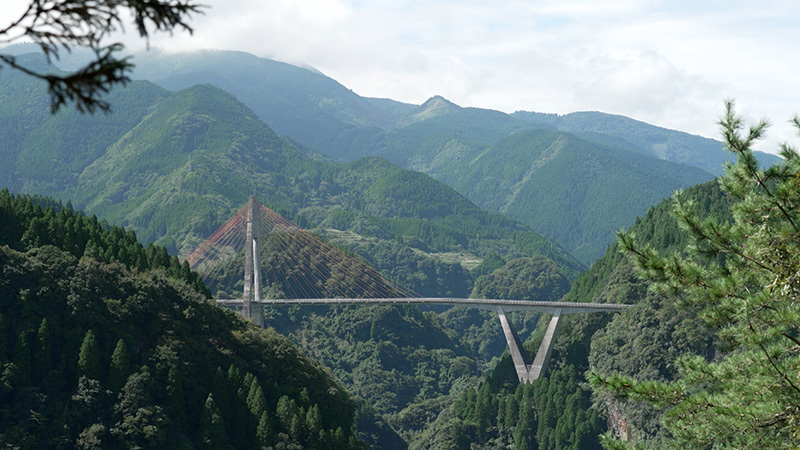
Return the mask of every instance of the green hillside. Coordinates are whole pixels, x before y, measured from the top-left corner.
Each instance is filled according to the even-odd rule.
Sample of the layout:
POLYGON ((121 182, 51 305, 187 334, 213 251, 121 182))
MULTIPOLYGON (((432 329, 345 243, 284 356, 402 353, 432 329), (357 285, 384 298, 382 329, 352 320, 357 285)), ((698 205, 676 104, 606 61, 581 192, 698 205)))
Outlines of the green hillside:
MULTIPOLYGON (((115 90, 108 95, 108 102, 124 106, 115 110, 114 114, 89 116, 70 109, 53 116, 46 107, 48 100, 44 84, 29 77, 11 73, 5 74, 0 80, 0 124, 3 140, 0 156, 4 162, 0 169, 0 179, 4 185, 17 191, 47 193, 56 195, 75 184, 79 175, 86 166, 105 153, 106 149, 145 117, 152 106, 167 96, 168 92, 150 83, 144 82, 132 82, 124 89, 115 90)), ((22 61, 45 68, 44 58, 34 53, 20 57, 22 61)))
POLYGON ((607 245, 613 238, 613 231, 629 224, 634 214, 641 214, 676 189, 683 188, 708 180, 711 176, 702 170, 663 161, 613 147, 603 147, 569 134, 546 130, 528 130, 502 139, 473 158, 466 167, 440 174, 440 178, 485 208, 502 212, 525 223, 561 244, 587 265, 603 254, 607 245))
POLYGON ((4 146, 6 164, 3 168, 9 189, 56 196, 137 232, 142 241, 159 241, 172 250, 186 252, 223 222, 255 192, 263 202, 305 226, 317 226, 351 232, 383 241, 416 242, 432 252, 459 256, 454 261, 480 261, 484 255, 501 248, 509 257, 542 254, 558 262, 571 278, 583 269, 569 254, 516 221, 484 212, 448 187, 421 174, 403 170, 377 158, 365 159, 346 164, 332 164, 275 135, 254 113, 229 94, 209 85, 199 85, 173 94, 146 82, 137 82, 115 92, 114 113, 94 122, 77 113, 60 113, 50 117, 36 107, 41 87, 23 75, 12 73, 2 79, 20 89, 5 91, 8 101, 1 106, 4 117, 15 118, 15 111, 41 115, 41 119, 27 121, 37 125, 21 129, 11 119, 2 126, 3 135, 20 136, 4 146), (66 130, 75 138, 56 140, 53 136, 66 130), (38 167, 67 167, 61 170, 33 170, 38 167), (57 140, 58 146, 45 144, 57 140))
MULTIPOLYGON (((529 122, 538 126, 544 124, 559 130, 575 134, 587 140, 613 145, 656 157, 663 160, 695 166, 715 175, 721 175, 724 161, 731 161, 731 154, 723 150, 724 144, 719 141, 650 125, 627 117, 597 112, 579 112, 562 115, 545 114, 523 111, 513 113, 515 118, 529 122)), ((779 157, 761 152, 755 152, 762 165, 768 166, 778 161, 779 157)))
POLYGON ((363 127, 384 127, 396 121, 398 110, 374 105, 371 101, 360 97, 334 80, 313 69, 307 69, 255 56, 242 52, 218 51, 204 51, 174 55, 163 55, 156 52, 147 52, 136 55, 136 70, 134 77, 151 81, 170 90, 181 90, 197 84, 212 84, 231 93, 247 104, 260 117, 280 134, 290 136, 304 145, 321 150, 328 143, 336 141, 338 136, 352 129, 363 127))
MULTIPOLYGON (((629 222, 675 190, 709 180, 728 156, 719 142, 652 126, 623 117, 597 113, 577 113, 565 115, 520 112, 513 114, 475 108, 463 108, 436 95, 418 107, 385 99, 364 99, 318 72, 236 52, 201 52, 166 58, 158 54, 142 54, 138 76, 170 89, 185 89, 196 83, 210 83, 232 92, 277 131, 336 160, 349 161, 366 156, 380 156, 400 166, 424 172, 452 186, 480 206, 491 211, 501 211, 553 239, 587 265, 596 259, 613 240, 613 231, 629 222), (548 141, 515 137, 520 132, 551 130, 581 138, 580 151, 563 153, 560 158, 540 170, 542 163, 535 155, 547 151, 548 141), (529 173, 529 177, 505 179, 483 166, 505 165, 529 173), (562 184, 571 179, 576 182, 550 189, 546 184, 552 180, 562 184), (480 176, 481 188, 474 187, 480 176), (487 161, 496 155, 499 162, 487 161), (583 157, 590 153, 591 164, 583 157)), ((762 154, 766 162, 775 158, 762 154)))

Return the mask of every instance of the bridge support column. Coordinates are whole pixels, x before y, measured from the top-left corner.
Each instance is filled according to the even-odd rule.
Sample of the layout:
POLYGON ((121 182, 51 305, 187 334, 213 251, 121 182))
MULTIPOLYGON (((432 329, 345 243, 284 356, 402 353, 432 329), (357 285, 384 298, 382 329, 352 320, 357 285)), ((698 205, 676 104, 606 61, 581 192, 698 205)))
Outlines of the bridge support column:
POLYGON ((518 336, 511 323, 508 319, 502 307, 498 306, 497 311, 519 380, 522 384, 533 381, 539 378, 546 370, 552 351, 552 347, 560 325, 560 321, 562 310, 559 308, 555 309, 551 320, 532 364, 527 364, 523 348, 518 336))
POLYGON ((254 196, 250 196, 247 207, 247 213, 245 255, 245 264, 243 301, 242 314, 244 318, 252 320, 260 326, 263 326, 262 308, 259 304, 251 305, 252 300, 260 300, 261 293, 260 266, 260 260, 258 240, 259 230, 259 205, 254 196))

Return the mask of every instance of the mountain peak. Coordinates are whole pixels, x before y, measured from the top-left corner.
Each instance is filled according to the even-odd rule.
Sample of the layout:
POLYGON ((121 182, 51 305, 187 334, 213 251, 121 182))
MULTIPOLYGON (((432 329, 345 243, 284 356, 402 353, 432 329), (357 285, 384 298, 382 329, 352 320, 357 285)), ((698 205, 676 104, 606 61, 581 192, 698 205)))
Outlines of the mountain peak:
POLYGON ((439 95, 435 95, 422 104, 419 108, 423 111, 429 111, 446 109, 448 110, 457 109, 461 109, 461 107, 443 97, 439 95))
POLYGON ((434 117, 461 109, 461 107, 453 103, 441 96, 437 95, 432 97, 422 104, 412 116, 402 125, 407 125, 411 123, 423 121, 434 117))

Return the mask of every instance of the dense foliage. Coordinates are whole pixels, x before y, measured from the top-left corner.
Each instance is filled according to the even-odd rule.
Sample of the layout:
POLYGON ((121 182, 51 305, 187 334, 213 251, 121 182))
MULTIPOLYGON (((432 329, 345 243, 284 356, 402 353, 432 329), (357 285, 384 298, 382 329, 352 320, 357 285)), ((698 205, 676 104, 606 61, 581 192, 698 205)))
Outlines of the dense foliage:
MULTIPOLYGON (((707 356, 713 355, 712 336, 694 311, 675 308, 671 296, 649 292, 647 282, 637 278, 616 244, 575 282, 563 300, 583 302, 634 303, 635 307, 623 313, 614 315, 592 314, 566 317, 555 346, 547 390, 534 390, 528 395, 538 418, 551 399, 545 394, 551 389, 583 398, 569 409, 575 412, 561 416, 559 430, 581 429, 582 446, 598 448, 596 438, 606 427, 627 438, 645 441, 656 449, 669 434, 660 425, 661 409, 635 402, 622 401, 606 395, 595 395, 591 402, 587 390, 569 388, 573 375, 579 387, 583 382, 583 373, 590 365, 640 378, 673 379, 678 372, 672 361, 679 355, 687 352, 707 356)), ((411 444, 414 448, 457 448, 468 445, 455 439, 462 432, 476 441, 475 412, 468 408, 457 416, 454 407, 448 409, 411 444)), ((631 227, 641 242, 648 242, 665 252, 686 247, 688 241, 669 214, 670 204, 665 202, 650 210, 631 227)), ((509 357, 505 356, 480 388, 472 394, 460 393, 456 405, 490 404, 475 400, 482 394, 497 404, 513 402, 515 373, 509 357)), ((515 442, 516 422, 499 418, 488 421, 489 439, 472 444, 482 448, 513 448, 517 445, 548 446, 537 438, 536 425, 530 442, 515 442)), ((685 195, 695 201, 703 215, 727 220, 729 203, 715 182, 688 189, 685 195)), ((454 329, 465 330, 464 336, 493 336, 483 328, 497 320, 481 322, 482 315, 476 311, 452 310, 441 316, 454 329)), ((531 329, 522 318, 515 318, 515 324, 526 329, 519 334, 532 337, 525 346, 531 353, 543 334, 546 320, 531 334, 531 329)), ((574 445, 576 440, 557 433, 559 445, 574 445)), ((564 395, 558 394, 553 400, 563 410, 564 395)), ((491 338, 483 337, 482 345, 506 345, 501 341, 490 344, 491 338)), ((503 260, 495 260, 494 267, 502 267, 503 260)))
POLYGON ((121 42, 109 43, 109 36, 123 28, 123 19, 132 19, 133 24, 140 37, 147 38, 152 31, 160 30, 172 32, 175 28, 192 32, 188 22, 189 15, 200 11, 200 5, 188 0, 157 1, 129 0, 125 2, 109 1, 62 0, 57 2, 30 0, 28 7, 0 31, 0 43, 7 44, 22 41, 33 41, 49 60, 59 60, 62 53, 69 53, 74 48, 81 47, 91 50, 93 56, 89 62, 73 72, 61 73, 50 68, 43 70, 20 61, 12 54, 0 53, 0 69, 9 68, 21 71, 46 83, 50 99, 50 110, 55 113, 64 105, 73 104, 79 112, 109 111, 111 106, 102 96, 115 86, 130 82, 129 74, 133 67, 129 57, 122 57, 117 54, 125 48, 121 42))
POLYGON ((584 263, 588 265, 603 254, 608 244, 613 241, 613 230, 629 224, 633 218, 677 189, 687 187, 711 179, 711 175, 699 169, 681 165, 611 146, 602 145, 562 132, 538 129, 516 133, 499 140, 488 148, 471 158, 468 165, 448 169, 436 176, 488 210, 499 211, 519 220, 558 242, 584 263))
MULTIPOLYGON (((481 210, 448 187, 423 175, 404 170, 378 158, 366 158, 347 164, 331 164, 276 135, 230 95, 205 84, 172 94, 143 81, 118 91, 120 106, 137 99, 137 106, 115 123, 112 116, 97 129, 98 142, 91 141, 92 131, 79 133, 63 151, 45 151, 41 141, 66 129, 96 130, 75 115, 58 114, 40 122, 31 119, 4 151, 13 165, 4 173, 12 186, 69 196, 111 222, 133 227, 142 241, 155 240, 173 250, 190 249, 220 224, 255 190, 261 201, 298 223, 348 249, 395 280, 423 295, 468 297, 475 279, 518 257, 547 256, 551 263, 540 260, 544 267, 559 267, 548 275, 572 279, 584 268, 563 249, 516 221, 481 210), (32 169, 37 163, 47 168, 63 160, 69 167, 55 177, 32 169), (25 160, 25 174, 18 172, 25 160)), ((298 310, 289 308, 270 312, 270 324, 289 335, 311 355, 322 360, 345 386, 365 399, 359 410, 359 436, 387 449, 399 440, 392 428, 409 441, 475 380, 480 362, 498 356, 505 347, 496 317, 454 311, 442 316, 413 309, 369 308, 346 310, 298 310), (377 415, 385 415, 385 426, 374 428, 377 415)), ((24 101, 3 90, 13 102, 0 104, 9 125, 24 101)), ((536 326, 536 316, 518 320, 523 332, 536 326)), ((23 91, 32 87, 23 79, 9 80, 23 91)), ((222 401, 214 394, 214 405, 222 401)), ((37 98, 33 89, 29 98, 37 98)))
MULTIPOLYGON (((512 114, 516 118, 531 123, 539 127, 549 127, 574 134, 586 139, 600 143, 611 144, 633 151, 646 154, 670 161, 695 166, 715 175, 722 175, 724 162, 735 160, 729 152, 719 151, 724 145, 719 141, 647 124, 627 117, 596 112, 576 112, 563 115, 519 111, 512 114)), ((771 164, 777 161, 777 156, 757 151, 755 156, 763 163, 771 164)))
POLYGON ((570 282, 552 261, 541 257, 515 259, 490 273, 477 279, 472 294, 472 298, 495 298, 518 299, 536 301, 558 301, 569 289, 570 282))
POLYGON ((137 240, 135 233, 116 226, 110 226, 104 221, 99 221, 96 216, 88 217, 80 212, 75 212, 70 205, 64 206, 48 198, 22 195, 16 196, 3 189, 0 193, 0 245, 6 245, 15 250, 26 251, 49 245, 58 247, 77 258, 86 255, 103 262, 118 262, 130 269, 141 271, 156 269, 163 269, 170 276, 182 281, 204 296, 211 297, 199 275, 191 271, 187 263, 180 263, 177 257, 169 255, 165 248, 151 244, 145 247, 137 240))
POLYGON ((588 394, 578 385, 579 378, 574 366, 569 365, 550 372, 547 376, 526 384, 518 384, 510 357, 506 357, 488 378, 477 388, 472 388, 462 394, 448 410, 412 444, 411 449, 495 449, 588 450, 600 448, 597 437, 601 427, 597 412, 589 408, 590 403, 588 394))
MULTIPOLYGON (((697 310, 675 308, 673 295, 648 291, 648 282, 637 277, 633 267, 621 252, 618 242, 585 273, 578 278, 565 298, 568 301, 590 301, 616 303, 633 303, 635 307, 610 317, 594 316, 568 317, 556 346, 555 357, 565 357, 584 370, 588 368, 587 364, 606 371, 622 373, 638 379, 672 380, 678 374, 673 362, 679 355, 689 353, 707 356, 713 355, 712 334, 697 316, 697 310)), ((664 438, 670 434, 659 424, 662 410, 639 402, 625 401, 606 395, 595 395, 593 406, 607 418, 608 428, 621 437, 646 443, 657 449, 664 438)), ((672 204, 666 201, 650 210, 630 228, 641 244, 647 243, 664 254, 685 249, 689 241, 670 214, 672 204)), ((730 218, 729 207, 730 201, 723 195, 716 181, 688 189, 684 195, 696 202, 698 214, 724 221, 730 218)))
MULTIPOLYGON (((800 394, 797 385, 797 369, 800 365, 797 306, 798 203, 797 175, 800 171, 800 155, 786 144, 781 150, 782 162, 765 169, 760 168, 751 149, 752 143, 762 136, 767 124, 763 121, 742 134, 743 122, 734 113, 732 104, 728 102, 726 114, 721 123, 728 148, 738 156, 738 162, 727 166, 719 185, 732 198, 731 221, 705 220, 698 216, 693 203, 679 195, 675 199, 675 216, 693 243, 688 255, 662 257, 652 248, 638 244, 633 234, 621 234, 621 241, 644 275, 652 279, 661 290, 679 294, 679 305, 698 308, 702 319, 716 331, 718 355, 711 361, 699 355, 683 355, 675 362, 680 375, 673 381, 638 380, 625 376, 594 373, 592 382, 634 399, 645 400, 666 408, 662 421, 672 434, 665 448, 796 448, 800 394)), ((620 444, 610 441, 606 445, 615 449, 620 444)))

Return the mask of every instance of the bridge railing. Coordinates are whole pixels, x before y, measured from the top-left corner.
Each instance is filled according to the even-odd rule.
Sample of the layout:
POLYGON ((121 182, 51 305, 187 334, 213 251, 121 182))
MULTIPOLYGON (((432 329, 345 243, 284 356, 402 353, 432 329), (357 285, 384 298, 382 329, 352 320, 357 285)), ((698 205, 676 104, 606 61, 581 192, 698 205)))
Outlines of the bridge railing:
MULTIPOLYGON (((460 305, 475 307, 494 311, 499 305, 506 311, 535 311, 553 314, 557 309, 562 314, 597 312, 617 312, 631 306, 622 304, 577 303, 569 302, 550 302, 519 300, 497 299, 449 298, 432 297, 424 298, 415 298, 322 298, 300 299, 262 299, 250 303, 266 305, 338 305, 371 304, 422 304, 455 306, 460 305)), ((218 299, 218 303, 228 305, 238 305, 244 302, 240 299, 218 299)))

